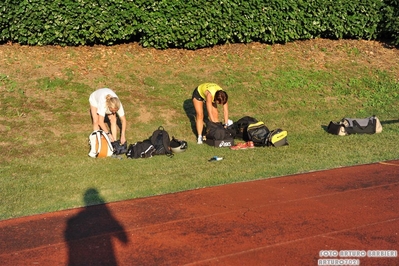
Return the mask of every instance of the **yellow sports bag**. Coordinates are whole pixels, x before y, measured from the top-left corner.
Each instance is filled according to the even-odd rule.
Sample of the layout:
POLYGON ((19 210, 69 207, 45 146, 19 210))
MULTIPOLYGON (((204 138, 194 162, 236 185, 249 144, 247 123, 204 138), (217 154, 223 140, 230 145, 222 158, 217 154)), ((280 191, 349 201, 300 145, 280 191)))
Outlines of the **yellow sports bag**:
POLYGON ((286 145, 288 145, 287 137, 288 133, 287 131, 280 129, 275 129, 270 132, 267 138, 267 145, 270 146, 278 147, 286 145))
POLYGON ((101 130, 96 130, 98 131, 93 131, 89 136, 89 141, 90 151, 88 155, 93 158, 101 158, 113 156, 114 150, 113 146, 108 136, 105 132, 101 130))

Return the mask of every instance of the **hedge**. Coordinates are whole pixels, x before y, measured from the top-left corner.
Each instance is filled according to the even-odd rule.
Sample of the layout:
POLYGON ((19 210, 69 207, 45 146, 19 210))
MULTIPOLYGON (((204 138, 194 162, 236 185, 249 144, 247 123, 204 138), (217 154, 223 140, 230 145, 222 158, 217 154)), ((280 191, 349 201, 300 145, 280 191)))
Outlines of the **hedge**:
POLYGON ((318 37, 339 39, 343 38, 364 39, 390 38, 395 45, 399 44, 399 5, 397 0, 364 0, 360 1, 344 0, 230 0, 210 1, 206 0, 74 0, 6 0, 0 4, 0 42, 11 42, 30 45, 85 45, 100 44, 111 45, 116 43, 137 41, 145 47, 154 47, 160 49, 173 47, 191 49, 196 49, 226 43, 247 43, 256 41, 266 43, 283 43, 303 39, 309 39, 318 37))
POLYGON ((0 5, 0 10, 6 11, 1 15, 0 22, 0 40, 32 45, 47 45, 51 44, 68 45, 112 44, 116 42, 127 41, 131 39, 137 34, 137 27, 140 20, 135 14, 139 14, 138 10, 133 1, 123 0, 114 0, 110 1, 102 0, 56 0, 52 1, 42 0, 13 0, 0 5))

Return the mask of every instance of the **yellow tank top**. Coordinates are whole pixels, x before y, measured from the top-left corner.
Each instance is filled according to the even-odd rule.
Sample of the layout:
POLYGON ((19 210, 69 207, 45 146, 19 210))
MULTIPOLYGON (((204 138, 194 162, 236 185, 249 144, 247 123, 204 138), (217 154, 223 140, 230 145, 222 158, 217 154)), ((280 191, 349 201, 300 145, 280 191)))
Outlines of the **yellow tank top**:
POLYGON ((220 90, 223 90, 220 86, 214 83, 204 83, 198 86, 198 91, 201 97, 206 100, 206 96, 205 92, 208 91, 211 93, 212 97, 212 102, 214 102, 215 93, 220 90))

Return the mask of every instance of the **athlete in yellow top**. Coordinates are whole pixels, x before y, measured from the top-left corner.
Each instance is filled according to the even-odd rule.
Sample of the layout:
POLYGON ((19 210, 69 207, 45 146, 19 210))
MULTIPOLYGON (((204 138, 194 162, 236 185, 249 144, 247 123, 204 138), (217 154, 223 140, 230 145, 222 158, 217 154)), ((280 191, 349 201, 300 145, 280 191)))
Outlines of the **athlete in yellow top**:
POLYGON ((207 111, 209 116, 209 120, 213 122, 219 122, 217 105, 223 105, 224 123, 227 124, 228 122, 228 96, 226 92, 218 85, 214 83, 203 83, 196 88, 193 93, 192 99, 196 114, 196 126, 198 137, 197 144, 202 144, 202 135, 204 123, 204 112, 203 107, 205 101, 207 111))

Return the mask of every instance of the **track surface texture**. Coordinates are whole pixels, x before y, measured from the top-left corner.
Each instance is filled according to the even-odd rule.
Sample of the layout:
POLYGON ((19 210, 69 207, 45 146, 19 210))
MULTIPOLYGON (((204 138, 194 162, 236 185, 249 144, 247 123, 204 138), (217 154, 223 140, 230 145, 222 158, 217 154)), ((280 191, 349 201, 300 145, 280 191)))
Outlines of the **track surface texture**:
POLYGON ((0 221, 0 265, 291 265, 399 265, 399 161, 390 161, 268 179, 213 187, 160 196, 144 198, 0 221))

